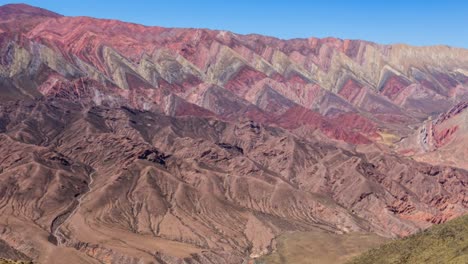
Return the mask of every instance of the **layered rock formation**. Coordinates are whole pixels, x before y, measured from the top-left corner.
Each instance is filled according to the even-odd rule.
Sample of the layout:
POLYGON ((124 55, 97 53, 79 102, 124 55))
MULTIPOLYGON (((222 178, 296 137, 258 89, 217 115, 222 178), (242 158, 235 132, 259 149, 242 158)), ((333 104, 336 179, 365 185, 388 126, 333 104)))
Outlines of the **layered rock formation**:
POLYGON ((418 160, 434 164, 444 164, 466 169, 468 169, 468 165, 467 161, 468 151, 466 147, 468 140, 468 102, 463 102, 456 105, 448 111, 434 118, 430 118, 423 123, 420 128, 407 138, 404 138, 398 145, 398 151, 403 154, 412 156, 418 160))
POLYGON ((275 237, 289 231, 309 231, 319 228, 335 233, 370 232, 389 237, 402 236, 467 213, 468 172, 445 163, 424 163, 399 155, 421 153, 420 149, 395 147, 397 141, 410 140, 428 118, 439 117, 430 148, 448 147, 451 135, 462 132, 450 122, 467 99, 468 50, 447 47, 413 47, 402 45, 385 46, 358 40, 314 39, 281 40, 257 35, 239 35, 222 31, 149 27, 116 21, 79 17, 64 17, 44 10, 22 5, 8 5, 0 8, 0 149, 4 154, 0 159, 0 238, 17 251, 39 263, 176 263, 241 263, 275 249, 275 237))

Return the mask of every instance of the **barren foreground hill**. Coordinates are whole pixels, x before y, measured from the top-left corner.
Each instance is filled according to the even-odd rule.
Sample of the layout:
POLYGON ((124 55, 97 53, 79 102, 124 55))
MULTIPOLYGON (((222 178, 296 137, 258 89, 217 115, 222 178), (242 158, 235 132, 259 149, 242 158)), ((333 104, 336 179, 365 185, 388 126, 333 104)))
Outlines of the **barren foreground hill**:
POLYGON ((333 236, 368 233, 387 238, 405 236, 464 214, 468 212, 468 173, 463 158, 452 156, 464 153, 468 72, 468 50, 442 46, 432 47, 388 46, 357 40, 323 39, 282 40, 258 35, 242 35, 221 31, 148 27, 116 21, 79 17, 66 17, 27 5, 7 5, 0 7, 0 238, 10 253, 0 257, 32 260, 38 263, 232 263, 242 263, 274 251, 279 237, 290 232, 319 232, 333 236))

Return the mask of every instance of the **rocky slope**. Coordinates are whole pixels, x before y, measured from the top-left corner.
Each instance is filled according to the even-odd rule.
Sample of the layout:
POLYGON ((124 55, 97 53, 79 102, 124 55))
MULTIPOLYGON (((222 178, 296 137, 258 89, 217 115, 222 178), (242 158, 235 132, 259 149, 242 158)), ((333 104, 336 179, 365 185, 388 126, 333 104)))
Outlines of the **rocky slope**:
MULTIPOLYGON (((4 241, 0 239, 0 263, 4 264, 5 263, 9 263, 10 259, 22 260, 25 264, 30 262, 28 261, 30 258, 24 254, 13 248, 4 241)), ((12 261, 10 262, 14 263, 16 262, 12 261)), ((22 262, 20 260, 18 264, 22 262)))
POLYGON ((274 250, 277 236, 289 231, 310 231, 318 228, 339 234, 355 231, 365 231, 388 237, 403 236, 467 213, 468 171, 439 164, 422 163, 400 155, 394 144, 403 137, 410 138, 426 119, 464 104, 467 94, 468 50, 445 47, 413 47, 401 45, 386 46, 362 41, 331 39, 307 39, 283 40, 257 35, 239 35, 222 31, 149 27, 116 21, 79 17, 67 17, 25 5, 0 6, 0 152, 0 238, 11 247, 39 263, 242 263, 274 250))
POLYGON ((110 20, 101 20, 85 17, 64 17, 45 11, 22 5, 9 5, 2 8, 2 13, 9 14, 0 18, 0 45, 2 52, 0 67, 5 98, 39 97, 43 95, 50 97, 57 96, 76 100, 85 95, 96 104, 119 104, 123 101, 134 108, 161 111, 170 115, 216 116, 225 120, 233 120, 244 117, 291 129, 304 125, 331 138, 353 143, 368 143, 380 138, 379 129, 402 136, 410 132, 407 128, 435 113, 446 111, 458 103, 467 99, 468 50, 442 46, 416 47, 401 45, 385 46, 358 40, 322 39, 305 39, 283 40, 257 35, 239 35, 228 32, 197 29, 177 29, 150 27, 110 20))
POLYGON ((202 262, 233 263, 268 252, 274 245, 274 238, 285 231, 300 230, 307 231, 317 227, 336 232, 371 231, 384 236, 408 235, 433 223, 439 223, 466 212, 468 173, 461 170, 424 164, 370 150, 365 154, 352 152, 315 140, 305 141, 282 129, 265 126, 251 121, 232 123, 197 117, 170 117, 152 112, 126 108, 84 107, 76 103, 55 99, 51 101, 38 101, 6 104, 2 109, 2 119, 6 132, 1 135, 0 147, 7 155, 1 159, 1 223, 4 228, 1 238, 14 247, 41 263, 58 263, 73 252, 78 260, 86 256, 102 262, 119 263, 136 263, 141 259, 171 262, 176 257, 202 262))
POLYGON ((468 102, 463 102, 458 104, 448 111, 434 118, 430 118, 423 123, 420 128, 407 138, 403 139, 398 145, 398 151, 405 155, 410 155, 418 160, 434 164, 445 164, 465 169, 468 169, 467 159, 468 155, 466 145, 468 141, 468 102))

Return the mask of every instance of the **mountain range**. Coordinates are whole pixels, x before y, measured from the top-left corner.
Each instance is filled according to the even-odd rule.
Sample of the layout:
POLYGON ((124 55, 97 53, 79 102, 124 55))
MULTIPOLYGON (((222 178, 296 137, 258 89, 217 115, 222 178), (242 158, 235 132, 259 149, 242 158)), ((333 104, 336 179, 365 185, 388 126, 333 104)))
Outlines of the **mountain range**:
POLYGON ((117 21, 84 17, 67 17, 43 9, 21 4, 0 6, 0 207, 0 247, 5 248, 3 258, 25 258, 40 263, 244 263, 274 251, 278 236, 292 232, 325 231, 332 235, 359 232, 390 238, 402 237, 468 213, 468 169, 466 144, 468 140, 468 49, 443 46, 417 47, 405 45, 382 45, 366 41, 316 38, 284 40, 260 35, 243 35, 217 30, 151 27, 117 21))

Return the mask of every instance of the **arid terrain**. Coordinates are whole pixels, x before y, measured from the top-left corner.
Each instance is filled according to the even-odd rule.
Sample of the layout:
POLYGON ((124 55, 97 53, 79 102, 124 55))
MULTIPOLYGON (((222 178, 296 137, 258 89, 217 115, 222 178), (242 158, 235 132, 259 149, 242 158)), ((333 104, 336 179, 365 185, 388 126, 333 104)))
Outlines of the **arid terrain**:
POLYGON ((88 17, 66 17, 46 10, 25 5, 0 6, 0 250, 0 258, 50 263, 245 263, 281 249, 290 234, 308 234, 306 241, 314 234, 355 254, 388 239, 406 236, 468 213, 468 151, 468 50, 443 46, 415 47, 404 45, 382 45, 365 41, 317 38, 284 40, 260 35, 240 35, 225 31, 153 27, 88 17), (341 235, 343 244, 333 242, 341 235), (358 242, 350 246, 345 238, 358 242))
POLYGON ((285 263, 308 264, 312 263, 329 264, 339 264, 344 263, 349 260, 370 248, 374 248, 385 243, 389 240, 373 234, 358 233, 334 234, 318 230, 306 232, 297 232, 287 233, 277 238, 277 247, 274 252, 256 259, 254 264, 281 264, 285 263))

